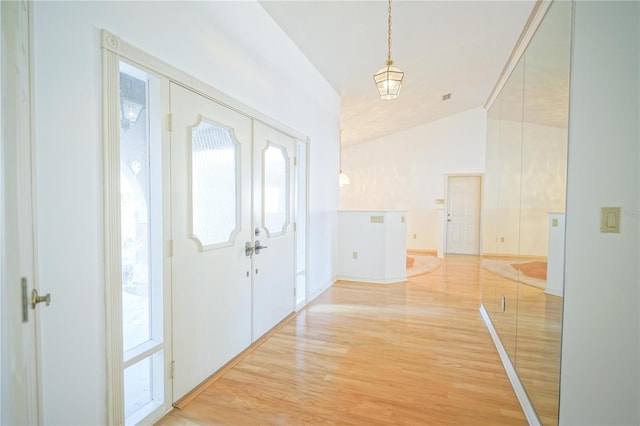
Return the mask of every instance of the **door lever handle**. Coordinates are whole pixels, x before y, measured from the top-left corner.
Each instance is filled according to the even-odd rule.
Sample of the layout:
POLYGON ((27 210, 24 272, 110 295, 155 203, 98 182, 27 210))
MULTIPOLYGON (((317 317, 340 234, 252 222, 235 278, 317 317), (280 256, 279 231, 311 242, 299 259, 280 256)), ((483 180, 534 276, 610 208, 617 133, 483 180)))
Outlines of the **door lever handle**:
POLYGON ((255 246, 254 250, 255 254, 259 254, 262 249, 265 249, 269 247, 260 245, 260 241, 256 239, 255 246))
POLYGON ((254 251, 254 247, 253 246, 252 247, 250 242, 246 242, 245 245, 245 256, 250 257, 253 255, 254 251))
POLYGON ((31 301, 32 307, 32 309, 35 309, 37 304, 40 303, 45 302, 46 306, 49 306, 51 301, 50 293, 47 293, 47 294, 43 296, 39 296, 37 290, 33 288, 31 301))

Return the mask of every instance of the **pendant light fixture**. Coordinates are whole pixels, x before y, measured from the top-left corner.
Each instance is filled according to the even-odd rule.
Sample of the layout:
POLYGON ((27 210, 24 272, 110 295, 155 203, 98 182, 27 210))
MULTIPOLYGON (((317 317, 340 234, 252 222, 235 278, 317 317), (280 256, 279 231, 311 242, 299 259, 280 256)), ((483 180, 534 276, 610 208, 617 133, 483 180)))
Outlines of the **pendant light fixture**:
POLYGON ((400 92, 404 74, 398 67, 394 66, 391 57, 391 24, 392 20, 391 9, 391 0, 388 0, 388 44, 387 59, 384 67, 379 70, 374 76, 374 80, 377 88, 380 95, 381 99, 393 99, 397 98, 400 92))

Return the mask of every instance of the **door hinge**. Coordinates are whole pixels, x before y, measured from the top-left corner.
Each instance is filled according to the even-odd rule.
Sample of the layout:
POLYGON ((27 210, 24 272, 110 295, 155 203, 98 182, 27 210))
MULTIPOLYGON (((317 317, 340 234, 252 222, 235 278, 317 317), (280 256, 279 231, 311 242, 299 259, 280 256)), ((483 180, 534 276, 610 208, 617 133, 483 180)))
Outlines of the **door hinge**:
POLYGON ((173 257, 173 240, 168 240, 167 243, 167 257, 173 257))
POLYGON ((297 156, 294 156, 294 167, 297 166, 297 156))
POLYGON ((170 378, 173 379, 174 379, 175 373, 175 361, 172 361, 171 364, 170 378))
POLYGON ((293 224, 293 231, 296 232, 297 232, 297 224, 295 221, 293 224))
POLYGON ((172 132, 172 124, 173 114, 169 112, 167 120, 168 130, 170 132, 172 132))

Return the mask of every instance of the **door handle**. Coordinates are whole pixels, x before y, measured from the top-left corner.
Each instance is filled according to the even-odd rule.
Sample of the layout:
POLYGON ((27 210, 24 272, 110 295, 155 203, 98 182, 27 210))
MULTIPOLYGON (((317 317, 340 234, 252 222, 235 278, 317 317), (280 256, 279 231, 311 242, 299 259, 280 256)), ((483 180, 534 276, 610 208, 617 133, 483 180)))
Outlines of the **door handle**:
POLYGON ((45 302, 46 306, 49 306, 51 301, 50 293, 47 293, 47 294, 43 296, 39 296, 37 290, 33 288, 31 301, 32 307, 32 309, 35 309, 37 304, 40 303, 45 302))
POLYGON ((250 257, 251 257, 254 252, 254 248, 253 245, 252 247, 250 242, 246 242, 245 245, 245 256, 250 257))
POLYGON ((255 254, 259 254, 262 249, 265 249, 269 247, 260 245, 260 241, 256 239, 255 246, 254 250, 255 254))

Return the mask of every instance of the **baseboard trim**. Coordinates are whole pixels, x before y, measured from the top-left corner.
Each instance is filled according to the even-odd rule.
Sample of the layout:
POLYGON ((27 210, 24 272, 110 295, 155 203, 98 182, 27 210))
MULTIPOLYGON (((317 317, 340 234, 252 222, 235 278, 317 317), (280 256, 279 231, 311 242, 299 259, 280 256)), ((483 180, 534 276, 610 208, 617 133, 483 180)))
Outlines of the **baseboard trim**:
POLYGON ((505 254, 493 253, 486 252, 479 255, 484 259, 507 260, 516 262, 520 260, 535 261, 542 261, 546 262, 548 258, 545 256, 539 255, 517 254, 505 254))
POLYGON ((546 288, 544 292, 544 293, 555 296, 559 297, 563 297, 563 295, 561 291, 554 289, 552 289, 546 288))
POLYGON ((358 277, 342 276, 338 276, 338 280, 341 281, 357 282, 377 284, 392 284, 406 282, 407 278, 406 275, 402 277, 396 277, 382 280, 378 279, 374 279, 366 277, 358 277))
POLYGON ((407 249, 407 254, 409 255, 413 254, 422 255, 437 256, 437 250, 421 249, 407 249))
POLYGON ((506 372, 522 408, 529 425, 534 426, 541 426, 541 423, 529 398, 521 382, 513 365, 510 360, 484 305, 481 305, 479 309, 482 317, 495 345, 501 359, 506 372))

